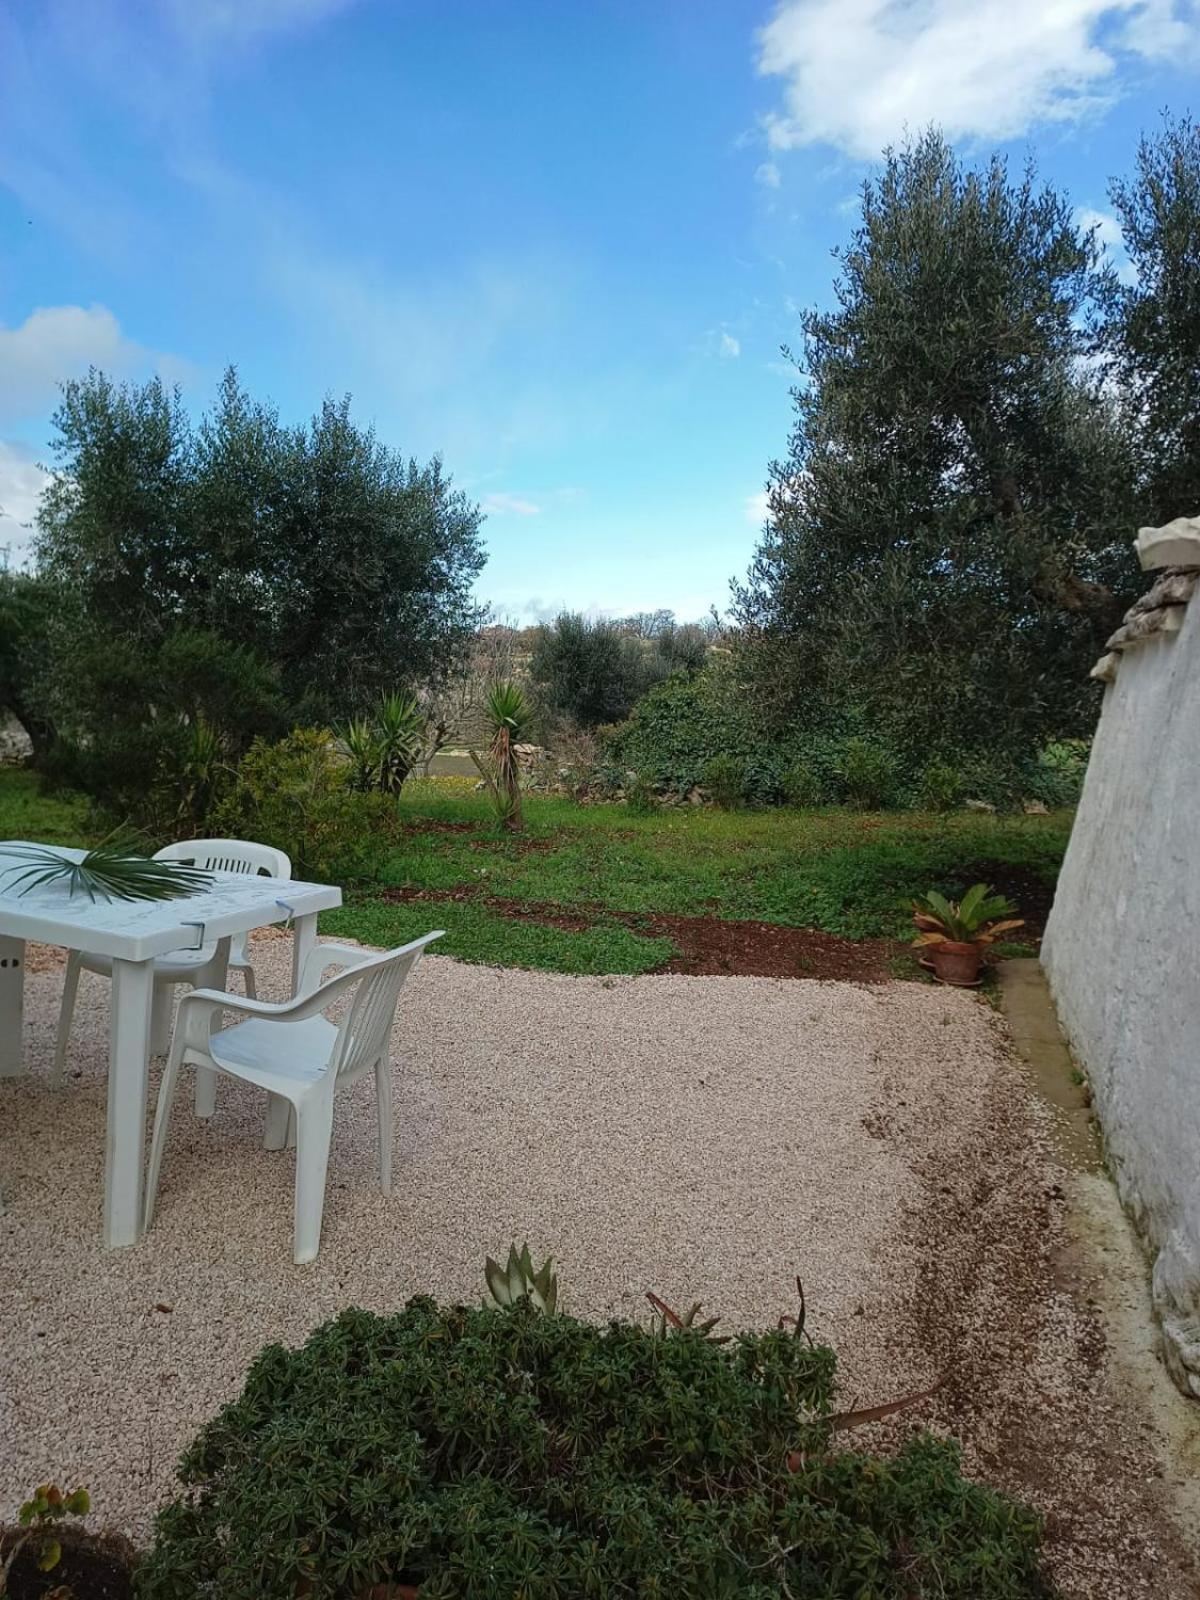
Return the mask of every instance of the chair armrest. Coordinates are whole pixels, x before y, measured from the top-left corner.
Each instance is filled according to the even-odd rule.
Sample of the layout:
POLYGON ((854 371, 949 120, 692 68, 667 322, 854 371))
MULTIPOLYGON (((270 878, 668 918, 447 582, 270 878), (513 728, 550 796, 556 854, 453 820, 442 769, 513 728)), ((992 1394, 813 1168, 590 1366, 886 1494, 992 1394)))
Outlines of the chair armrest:
POLYGON ((197 1002, 211 1009, 231 1010, 254 1016, 275 1016, 292 1010, 304 997, 278 1003, 260 1001, 237 994, 201 988, 186 992, 180 999, 180 1006, 194 1006, 197 1002))
POLYGON ((299 991, 300 995, 306 995, 318 988, 324 973, 328 968, 333 967, 343 970, 358 966, 378 955, 378 950, 330 942, 317 942, 308 953, 301 976, 299 991))

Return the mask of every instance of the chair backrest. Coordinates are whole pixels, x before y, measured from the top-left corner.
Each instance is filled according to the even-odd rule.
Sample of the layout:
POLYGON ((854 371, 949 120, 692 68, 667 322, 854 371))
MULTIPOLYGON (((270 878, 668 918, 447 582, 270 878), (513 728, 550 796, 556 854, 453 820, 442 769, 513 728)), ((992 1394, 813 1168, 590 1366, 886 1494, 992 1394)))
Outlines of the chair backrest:
POLYGON ((333 944, 318 944, 311 953, 302 982, 303 999, 297 1002, 297 1013, 304 1016, 329 1009, 334 1003, 348 997, 350 1002, 338 1026, 338 1036, 329 1060, 330 1069, 341 1075, 357 1075, 385 1056, 401 989, 430 943, 444 935, 440 929, 395 950, 379 953, 333 944), (345 969, 325 983, 319 983, 320 974, 332 965, 345 969))
POLYGON ((168 845, 156 852, 155 859, 185 862, 207 871, 266 875, 274 878, 291 879, 291 863, 287 854, 281 850, 258 842, 229 839, 194 839, 181 841, 168 845))

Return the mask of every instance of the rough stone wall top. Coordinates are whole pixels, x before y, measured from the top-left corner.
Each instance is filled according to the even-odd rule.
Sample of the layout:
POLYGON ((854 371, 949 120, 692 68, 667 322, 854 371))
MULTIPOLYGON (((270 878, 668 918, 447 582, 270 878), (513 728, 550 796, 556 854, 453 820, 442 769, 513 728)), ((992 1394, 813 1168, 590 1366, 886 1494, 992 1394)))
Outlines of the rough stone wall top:
POLYGON ((1135 546, 1143 570, 1158 570, 1162 573, 1151 589, 1126 612, 1122 624, 1107 641, 1106 652, 1092 669, 1090 676, 1105 682, 1114 681, 1121 653, 1153 636, 1178 632, 1183 619, 1183 609, 1191 598, 1200 579, 1200 521, 1199 517, 1179 517, 1161 528, 1140 528, 1135 546))

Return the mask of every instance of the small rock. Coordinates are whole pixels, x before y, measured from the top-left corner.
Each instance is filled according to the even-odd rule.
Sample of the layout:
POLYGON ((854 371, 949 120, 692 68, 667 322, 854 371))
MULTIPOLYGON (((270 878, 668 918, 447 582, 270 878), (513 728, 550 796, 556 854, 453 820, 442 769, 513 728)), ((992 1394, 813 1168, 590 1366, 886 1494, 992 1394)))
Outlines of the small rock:
POLYGON ((996 807, 991 803, 978 799, 967 799, 965 802, 965 809, 975 812, 982 813, 995 813, 996 807))
POLYGON ((1025 814, 1032 815, 1045 815, 1049 814, 1049 808, 1041 801, 1037 799, 1030 799, 1023 802, 1023 810, 1025 814))

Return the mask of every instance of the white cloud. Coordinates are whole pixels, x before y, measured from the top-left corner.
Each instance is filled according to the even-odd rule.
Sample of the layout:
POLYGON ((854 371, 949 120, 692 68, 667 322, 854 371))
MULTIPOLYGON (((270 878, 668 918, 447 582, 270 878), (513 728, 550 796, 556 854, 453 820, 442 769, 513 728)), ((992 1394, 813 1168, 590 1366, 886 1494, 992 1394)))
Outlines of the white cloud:
POLYGON ((740 341, 725 331, 721 331, 718 348, 720 356, 731 359, 739 357, 741 353, 740 341))
POLYGON ((1111 214, 1087 207, 1081 207, 1076 210, 1075 220, 1079 228, 1085 231, 1095 230, 1096 239, 1105 251, 1122 247, 1122 234, 1118 219, 1111 214))
POLYGON ((51 476, 39 466, 32 451, 18 443, 0 440, 0 546, 27 544, 30 537, 29 526, 35 518, 40 493, 51 476))
POLYGON ((760 164, 755 171, 755 181, 763 187, 772 188, 779 188, 781 184, 781 174, 780 169, 774 161, 767 161, 760 164))
POLYGON ((748 497, 744 504, 744 514, 746 522, 757 529, 761 527, 768 517, 769 513, 769 501, 768 492, 764 489, 748 497))
POLYGON ((1118 276, 1123 283, 1131 284, 1137 281, 1137 271, 1126 255, 1121 227, 1117 218, 1110 213, 1087 207, 1079 207, 1075 213, 1075 222, 1082 231, 1093 231, 1104 257, 1115 267, 1118 276))
POLYGON ((526 498, 506 492, 488 493, 481 502, 483 511, 488 514, 503 515, 511 514, 525 517, 540 514, 542 506, 526 498))
POLYGON ((1200 8, 1195 0, 781 0, 773 17, 758 35, 760 73, 785 79, 783 106, 764 120, 769 145, 776 150, 824 142, 861 157, 875 157, 887 143, 934 122, 953 138, 1005 139, 1019 137, 1038 124, 1076 120, 1109 103, 1118 94, 1117 73, 1122 57, 1173 54, 1200 49, 1200 8))
POLYGON ((42 414, 54 404, 58 383, 79 375, 93 364, 115 374, 150 364, 164 365, 163 361, 123 334, 114 313, 97 303, 89 307, 68 305, 35 309, 22 324, 11 328, 0 325, 0 421, 13 421, 42 414))

